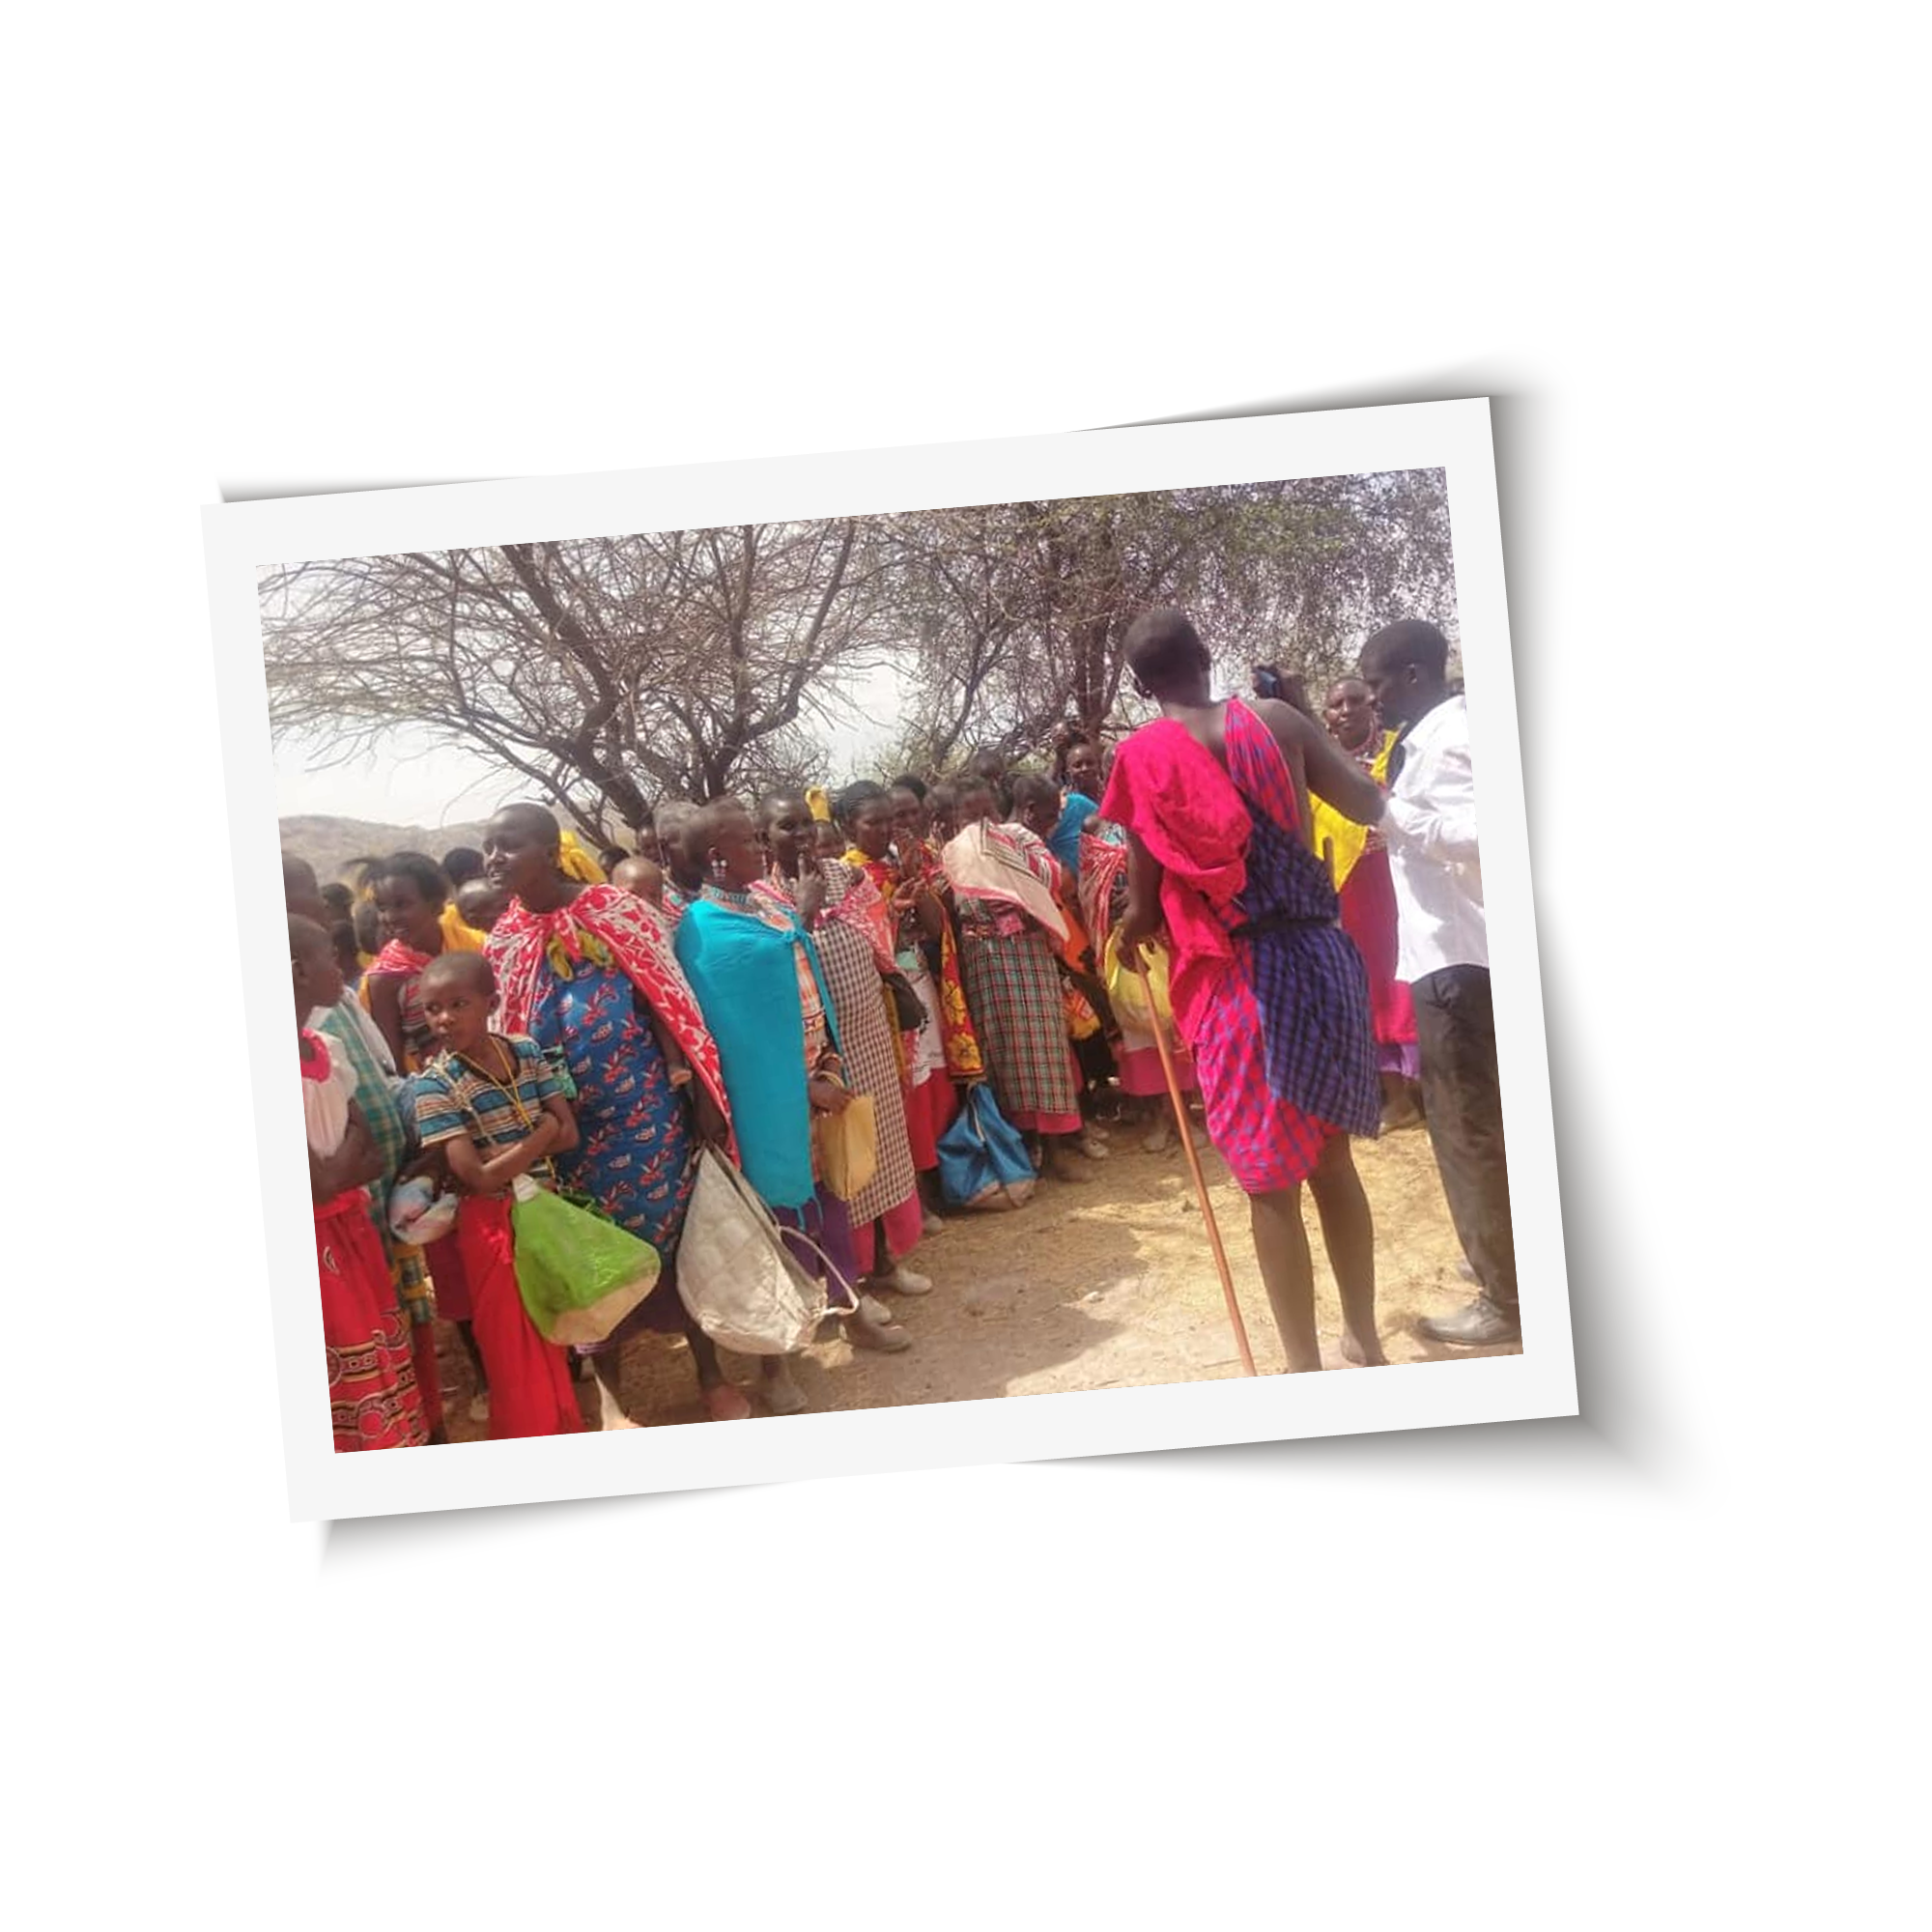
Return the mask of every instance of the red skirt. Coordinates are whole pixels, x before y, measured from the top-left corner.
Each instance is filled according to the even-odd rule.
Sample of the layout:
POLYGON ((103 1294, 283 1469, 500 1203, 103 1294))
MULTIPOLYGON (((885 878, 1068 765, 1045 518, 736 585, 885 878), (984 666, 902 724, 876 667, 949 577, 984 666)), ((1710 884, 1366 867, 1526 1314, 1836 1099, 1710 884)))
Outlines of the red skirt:
POLYGON ((382 1241, 371 1216, 367 1194, 358 1188, 315 1210, 315 1225, 334 1447, 341 1452, 421 1445, 429 1439, 405 1317, 398 1303, 382 1241))
POLYGON ((958 1112, 957 1094, 952 1080, 942 1070, 932 1070, 923 1084, 905 1089, 905 1105, 908 1138, 916 1171, 930 1172, 938 1167, 937 1142, 958 1112))
POLYGON ((455 1234, 453 1231, 421 1250, 431 1280, 435 1307, 438 1318, 454 1322, 467 1322, 473 1319, 469 1284, 455 1234))
POLYGON ((526 1311, 515 1276, 510 1204, 506 1198, 464 1197, 453 1235, 469 1293, 473 1334, 490 1386, 491 1440, 577 1432, 583 1427, 564 1349, 544 1341, 526 1311))
POLYGON ((1396 903, 1387 850, 1365 850, 1340 892, 1341 922, 1361 954, 1368 974, 1374 1037, 1378 1044, 1413 1044, 1417 1037, 1409 985, 1396 978, 1399 957, 1396 903))

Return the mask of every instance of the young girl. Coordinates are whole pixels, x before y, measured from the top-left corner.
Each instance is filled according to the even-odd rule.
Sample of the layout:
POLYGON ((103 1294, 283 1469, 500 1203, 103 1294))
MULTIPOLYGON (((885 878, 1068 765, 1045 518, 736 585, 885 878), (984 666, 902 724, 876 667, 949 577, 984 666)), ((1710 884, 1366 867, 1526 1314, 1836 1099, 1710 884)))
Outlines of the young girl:
POLYGON ((369 881, 384 943, 364 977, 362 1001, 387 1040, 399 1070, 416 1072, 436 1049, 422 1013, 416 986, 421 973, 448 945, 442 922, 449 890, 438 866, 422 854, 397 853, 380 862, 369 881))
MULTIPOLYGON (((437 863, 420 853, 403 852, 371 863, 363 878, 379 919, 383 945, 363 976, 358 997, 387 1042, 398 1072, 414 1075, 435 1053, 436 1044, 421 1009, 418 980, 432 960, 450 951, 472 950, 451 946, 446 917, 448 885, 437 863)), ((452 1233, 421 1250, 431 1278, 437 1316, 454 1324, 472 1370, 473 1391, 468 1409, 472 1422, 488 1420, 490 1412, 489 1376, 474 1340, 472 1299, 460 1247, 452 1233)), ((433 1180, 443 1179, 440 1160, 428 1170, 433 1180)))
POLYGON ((546 1342, 529 1320, 517 1286, 508 1186, 525 1173, 554 1185, 548 1156, 576 1148, 577 1126, 561 1082, 535 1040, 490 1032, 489 1016, 497 998, 494 975, 482 954, 453 952, 438 955, 421 973, 417 987, 425 1023, 439 1050, 416 1078, 416 1119, 423 1146, 443 1148, 451 1173, 465 1191, 452 1236, 469 1284, 473 1328, 491 1387, 491 1439, 573 1432, 582 1427, 563 1349, 546 1342))
POLYGON ((420 1445, 429 1439, 405 1321, 392 1286, 389 1263, 372 1215, 366 1186, 383 1172, 383 1157, 355 1101, 355 1074, 304 1022, 319 1008, 332 1008, 343 989, 328 932, 306 917, 291 916, 289 935, 334 1446, 340 1452, 420 1445))

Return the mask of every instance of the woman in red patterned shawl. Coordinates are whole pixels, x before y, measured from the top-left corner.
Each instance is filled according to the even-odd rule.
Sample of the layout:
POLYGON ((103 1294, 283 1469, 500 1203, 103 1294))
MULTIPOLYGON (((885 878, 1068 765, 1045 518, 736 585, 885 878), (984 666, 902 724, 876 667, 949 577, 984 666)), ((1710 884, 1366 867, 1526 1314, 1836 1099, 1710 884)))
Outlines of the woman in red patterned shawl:
POLYGON ((1088 1180, 1075 1157, 1085 1126, 1079 1109, 1080 1076, 1067 1034, 1057 958, 1068 927, 1052 894, 1058 867, 1043 842, 1017 823, 996 823, 994 788, 985 778, 972 772, 955 782, 959 830, 942 855, 960 924, 963 979, 1000 1111, 1027 1136, 1040 1170, 1065 1182, 1088 1180))
POLYGON ((1123 953, 1166 928, 1172 964, 1171 996, 1177 1026, 1191 1047, 1212 1140, 1249 1199, 1257 1256, 1292 1373, 1322 1367, 1315 1321, 1312 1263, 1299 1202, 1301 1181, 1310 1182, 1341 1299, 1346 1360, 1378 1366, 1372 1216, 1350 1152, 1350 1134, 1375 1135, 1381 1111, 1366 972, 1342 925, 1334 887, 1307 841, 1309 787, 1360 824, 1380 815, 1381 793, 1312 721, 1278 699, 1212 699, 1209 654, 1183 613, 1167 609, 1136 619, 1125 644, 1137 689, 1165 714, 1119 747, 1101 812, 1127 832, 1130 898, 1118 940, 1123 953))
POLYGON ((612 886, 573 881, 558 868, 559 827, 549 810, 528 804, 507 807, 491 821, 485 840, 486 876, 515 897, 491 933, 487 953, 499 988, 498 1030, 528 1035, 564 1064, 573 1085, 580 1146, 555 1161, 561 1183, 587 1192, 611 1218, 659 1250, 664 1265, 658 1286, 607 1341, 589 1350, 600 1386, 604 1429, 634 1427, 620 1398, 621 1350, 628 1337, 645 1328, 686 1336, 708 1411, 716 1421, 749 1416, 750 1400, 724 1378, 716 1348, 688 1318, 675 1286, 676 1248, 695 1184, 697 1142, 727 1143, 730 1130, 716 1049, 670 947, 665 923, 652 907, 612 886))

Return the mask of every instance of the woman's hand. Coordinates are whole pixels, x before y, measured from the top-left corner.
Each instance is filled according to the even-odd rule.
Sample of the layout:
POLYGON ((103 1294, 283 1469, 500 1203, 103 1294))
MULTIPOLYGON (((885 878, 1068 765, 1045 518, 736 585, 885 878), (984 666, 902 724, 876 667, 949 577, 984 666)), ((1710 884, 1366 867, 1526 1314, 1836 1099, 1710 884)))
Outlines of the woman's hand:
POLYGON ((818 1074, 808 1082, 808 1094, 813 1111, 835 1115, 841 1112, 850 1104, 852 1096, 848 1090, 833 1079, 818 1074))
POLYGON ((797 896, 797 911, 800 922, 809 930, 813 928, 823 909, 826 890, 822 873, 814 864, 810 871, 802 875, 797 896))
POLYGON ((714 1148, 722 1150, 728 1144, 729 1132, 726 1118, 716 1097, 701 1080, 692 1082, 690 1092, 696 1131, 701 1140, 714 1148))
POLYGON ((1137 903, 1130 898, 1126 912, 1118 928, 1119 944, 1121 954, 1130 963, 1157 939, 1161 929, 1161 920, 1157 905, 1150 906, 1137 903))

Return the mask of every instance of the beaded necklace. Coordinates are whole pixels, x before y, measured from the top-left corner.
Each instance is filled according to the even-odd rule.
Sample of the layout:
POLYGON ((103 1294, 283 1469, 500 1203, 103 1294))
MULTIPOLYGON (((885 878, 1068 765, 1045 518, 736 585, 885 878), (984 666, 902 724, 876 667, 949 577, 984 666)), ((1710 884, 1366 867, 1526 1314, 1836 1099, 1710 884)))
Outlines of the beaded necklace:
MULTIPOLYGON (((525 1130, 525 1139, 535 1130, 537 1120, 526 1106, 518 1090, 516 1078, 516 1057, 506 1043, 494 1035, 487 1035, 491 1046, 500 1053, 505 1063, 504 1074, 499 1076, 479 1065, 467 1055, 457 1051, 453 1057, 477 1078, 504 1095, 525 1130)), ((540 1156, 540 1164, 554 1173, 550 1156, 540 1156)), ((471 1112, 480 1131, 484 1124, 472 1107, 471 1112)))

